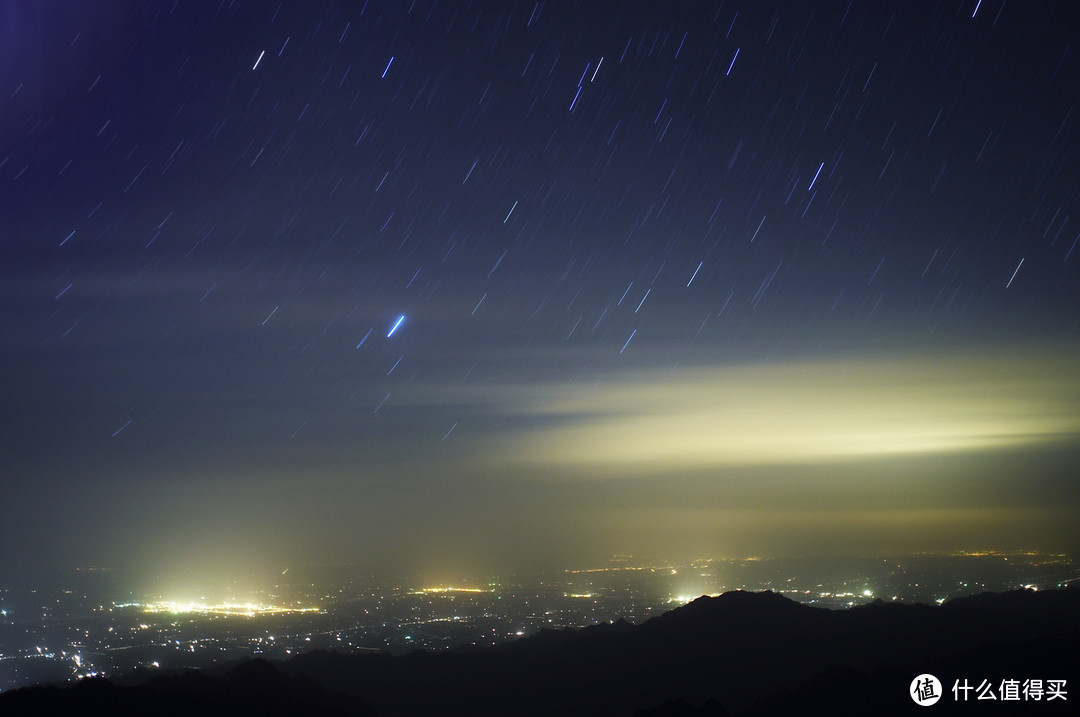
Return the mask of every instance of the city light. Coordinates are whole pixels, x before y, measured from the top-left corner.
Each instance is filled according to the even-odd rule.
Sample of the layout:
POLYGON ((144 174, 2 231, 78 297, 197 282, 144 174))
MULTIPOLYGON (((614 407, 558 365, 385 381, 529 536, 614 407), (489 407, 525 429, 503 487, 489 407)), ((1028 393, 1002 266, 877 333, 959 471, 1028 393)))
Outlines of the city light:
POLYGON ((40 630, 15 631, 0 653, 0 691, 50 681, 68 681, 91 674, 121 675, 145 668, 208 667, 247 657, 281 660, 314 650, 403 654, 418 648, 440 652, 465 645, 495 645, 544 630, 563 630, 621 621, 636 625, 692 602, 709 610, 705 596, 716 598, 731 591, 766 592, 817 608, 842 610, 871 602, 877 596, 895 603, 940 605, 964 595, 1074 583, 1079 572, 1076 561, 1060 553, 969 551, 866 556, 852 561, 846 570, 831 575, 806 569, 791 558, 715 556, 684 562, 620 555, 599 564, 581 564, 544 575, 491 575, 455 583, 373 581, 343 565, 332 579, 303 579, 275 584, 263 592, 200 595, 189 585, 174 592, 120 593, 126 597, 110 601, 108 581, 91 591, 75 589, 66 581, 48 589, 1 590, 8 615, 36 615, 51 628, 46 640, 40 630))
POLYGON ((302 613, 317 613, 321 609, 317 607, 295 607, 268 605, 251 603, 239 604, 228 603, 218 604, 209 604, 189 602, 157 601, 148 603, 128 603, 116 607, 140 607, 144 613, 196 614, 201 615, 257 616, 270 615, 280 615, 302 613))

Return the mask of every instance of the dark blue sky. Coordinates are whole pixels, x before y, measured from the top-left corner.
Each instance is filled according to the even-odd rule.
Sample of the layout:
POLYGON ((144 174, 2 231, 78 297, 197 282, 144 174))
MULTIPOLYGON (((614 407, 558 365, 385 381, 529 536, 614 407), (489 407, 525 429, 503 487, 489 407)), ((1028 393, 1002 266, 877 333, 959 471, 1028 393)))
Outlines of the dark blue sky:
POLYGON ((193 565, 212 551, 222 571, 295 560, 360 559, 446 571, 592 560, 610 552, 709 554, 976 547, 1074 549, 1077 491, 1080 156, 1077 150, 1080 15, 1070 2, 418 2, 30 2, 7 2, 0 14, 0 290, 3 320, 2 563, 193 565))

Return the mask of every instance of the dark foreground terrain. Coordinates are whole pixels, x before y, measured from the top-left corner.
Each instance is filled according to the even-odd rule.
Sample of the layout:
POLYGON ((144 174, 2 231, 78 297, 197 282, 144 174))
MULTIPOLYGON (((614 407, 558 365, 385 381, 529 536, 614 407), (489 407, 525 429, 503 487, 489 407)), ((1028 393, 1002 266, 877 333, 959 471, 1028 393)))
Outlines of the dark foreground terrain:
POLYGON ((121 680, 90 679, 62 687, 33 687, 0 694, 0 714, 230 714, 408 715, 641 715, 932 714, 1070 714, 1080 699, 1080 657, 1080 589, 1018 591, 956 599, 940 607, 877 603, 840 611, 808 607, 773 593, 734 593, 700 599, 637 626, 622 622, 560 632, 547 631, 490 649, 466 648, 441 654, 418 651, 402 657, 313 652, 277 664, 254 659, 214 673, 196 672, 121 680), (928 672, 940 679, 943 695, 936 705, 920 708, 908 695, 913 677, 928 672), (1042 680, 1043 692, 1016 693, 1002 683, 1042 680), (1055 700, 1046 688, 1052 680, 1059 683, 1055 700), (956 681, 974 689, 954 695, 956 681))

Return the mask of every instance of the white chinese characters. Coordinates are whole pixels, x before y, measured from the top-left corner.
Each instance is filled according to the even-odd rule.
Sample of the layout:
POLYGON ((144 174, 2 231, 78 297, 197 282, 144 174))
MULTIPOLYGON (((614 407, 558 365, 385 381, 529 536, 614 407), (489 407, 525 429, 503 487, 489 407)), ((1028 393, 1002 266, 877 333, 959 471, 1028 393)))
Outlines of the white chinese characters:
POLYGON ((983 700, 1006 701, 1038 701, 1067 700, 1066 679, 1050 679, 1032 678, 1021 681, 1014 679, 1003 679, 997 685, 984 678, 975 686, 966 678, 955 680, 952 690, 955 701, 983 700))

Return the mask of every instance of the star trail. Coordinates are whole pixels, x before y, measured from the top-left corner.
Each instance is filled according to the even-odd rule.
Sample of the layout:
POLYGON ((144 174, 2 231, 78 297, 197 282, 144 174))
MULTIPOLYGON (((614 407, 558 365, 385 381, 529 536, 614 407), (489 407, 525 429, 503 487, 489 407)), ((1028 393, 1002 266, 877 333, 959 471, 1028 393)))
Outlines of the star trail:
POLYGON ((1078 8, 1063 2, 459 2, 88 2, 6 2, 0 30, 0 286, 3 322, 1 565, 136 564, 156 573, 203 564, 208 572, 343 559, 450 569, 558 564, 623 552, 690 558, 736 550, 789 555, 892 549, 1078 550, 1080 460, 1080 193, 1078 8))

